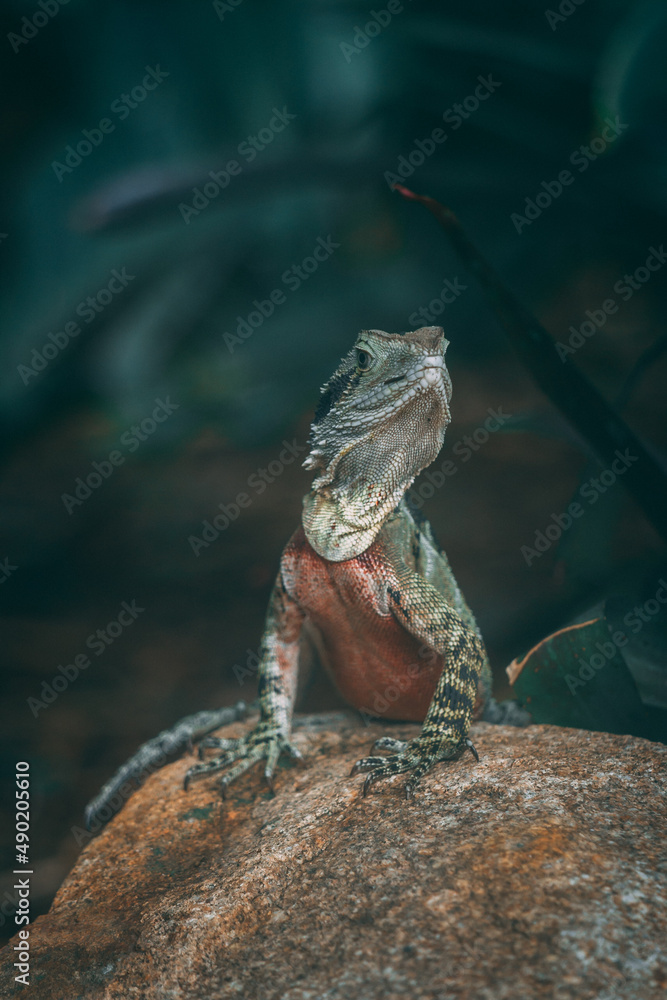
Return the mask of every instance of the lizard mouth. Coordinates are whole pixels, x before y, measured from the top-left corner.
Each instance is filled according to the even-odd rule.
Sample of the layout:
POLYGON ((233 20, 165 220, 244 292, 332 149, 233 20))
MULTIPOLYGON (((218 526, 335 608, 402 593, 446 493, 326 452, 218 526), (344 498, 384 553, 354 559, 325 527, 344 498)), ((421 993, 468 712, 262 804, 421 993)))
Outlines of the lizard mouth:
POLYGON ((410 373, 412 380, 424 389, 435 388, 445 380, 445 375, 446 371, 443 357, 427 356, 420 361, 410 373))
POLYGON ((444 369, 444 359, 431 356, 425 359, 425 363, 421 363, 411 370, 410 372, 395 376, 384 381, 384 385, 390 385, 411 378, 413 380, 420 375, 430 383, 435 383, 439 377, 438 372, 441 375, 444 369))
POLYGON ((382 408, 389 407, 399 410, 412 399, 426 392, 433 391, 444 396, 448 404, 451 390, 448 374, 442 357, 432 355, 419 358, 407 372, 387 379, 370 390, 362 400, 358 401, 355 408, 357 421, 373 420, 378 406, 382 408))

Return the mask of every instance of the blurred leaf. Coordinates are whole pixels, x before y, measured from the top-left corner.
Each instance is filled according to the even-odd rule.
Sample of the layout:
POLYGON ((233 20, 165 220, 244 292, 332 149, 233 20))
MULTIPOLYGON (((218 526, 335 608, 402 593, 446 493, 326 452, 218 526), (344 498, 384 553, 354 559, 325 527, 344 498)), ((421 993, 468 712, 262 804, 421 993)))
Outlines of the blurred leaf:
POLYGON ((616 642, 621 642, 618 630, 614 634, 615 642, 604 617, 564 628, 543 639, 521 659, 515 659, 506 669, 518 700, 532 714, 533 722, 654 738, 658 727, 655 714, 642 704, 635 683, 616 642))
POLYGON ((628 587, 622 595, 614 595, 606 601, 605 616, 612 630, 624 629, 628 637, 628 643, 623 649, 623 656, 634 679, 643 704, 667 710, 667 605, 663 602, 667 595, 666 573, 656 581, 657 573, 649 571, 635 588, 628 587))

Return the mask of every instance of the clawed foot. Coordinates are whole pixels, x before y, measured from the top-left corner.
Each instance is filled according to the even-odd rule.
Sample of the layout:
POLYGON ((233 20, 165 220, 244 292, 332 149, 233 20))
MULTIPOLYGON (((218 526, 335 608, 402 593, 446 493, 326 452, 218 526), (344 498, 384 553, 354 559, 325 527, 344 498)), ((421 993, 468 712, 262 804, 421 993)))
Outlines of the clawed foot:
POLYGON ((281 755, 286 752, 292 759, 302 760, 302 755, 289 741, 282 730, 265 723, 260 723, 246 736, 236 739, 228 739, 209 737, 202 740, 199 745, 199 754, 200 760, 204 757, 205 751, 212 748, 222 751, 219 755, 191 767, 187 772, 184 779, 184 787, 186 791, 192 781, 220 771, 234 764, 221 780, 221 792, 224 800, 229 784, 248 770, 251 766, 260 761, 265 760, 264 777, 269 788, 273 789, 272 779, 276 766, 281 755))
POLYGON ((362 794, 366 796, 371 786, 381 778, 410 771, 411 775, 405 786, 406 798, 413 798, 415 789, 421 777, 437 763, 441 761, 457 759, 468 748, 478 762, 479 757, 471 739, 464 739, 457 743, 450 741, 425 740, 419 737, 409 741, 401 741, 386 736, 377 740, 371 749, 392 751, 389 756, 371 756, 357 761, 351 770, 351 775, 369 771, 363 785, 362 794))

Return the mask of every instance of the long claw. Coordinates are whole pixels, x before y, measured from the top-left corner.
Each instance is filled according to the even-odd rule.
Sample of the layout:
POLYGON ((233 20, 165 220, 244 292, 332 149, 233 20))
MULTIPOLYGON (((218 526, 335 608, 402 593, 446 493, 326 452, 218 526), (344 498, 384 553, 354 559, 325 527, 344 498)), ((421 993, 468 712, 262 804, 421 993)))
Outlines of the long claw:
POLYGON ((351 769, 351 776, 363 772, 370 772, 362 785, 362 796, 366 796, 371 786, 380 779, 411 771, 410 776, 404 787, 406 798, 410 801, 414 799, 414 794, 420 779, 438 762, 457 760, 465 748, 469 748, 476 760, 480 760, 472 741, 466 738, 441 740, 417 738, 404 743, 389 737, 383 737, 373 743, 373 749, 394 750, 387 756, 372 756, 358 760, 351 769))
POLYGON ((261 723, 244 737, 231 739, 214 737, 209 737, 203 740, 200 749, 200 758, 204 750, 213 748, 221 750, 220 754, 192 766, 184 777, 184 789, 188 789, 193 780, 210 775, 229 768, 222 777, 220 783, 220 791, 223 799, 227 797, 228 788, 231 783, 260 761, 265 761, 264 778, 269 788, 274 791, 273 777, 278 762, 282 754, 288 754, 299 762, 304 762, 300 751, 289 743, 285 732, 266 723, 261 723))

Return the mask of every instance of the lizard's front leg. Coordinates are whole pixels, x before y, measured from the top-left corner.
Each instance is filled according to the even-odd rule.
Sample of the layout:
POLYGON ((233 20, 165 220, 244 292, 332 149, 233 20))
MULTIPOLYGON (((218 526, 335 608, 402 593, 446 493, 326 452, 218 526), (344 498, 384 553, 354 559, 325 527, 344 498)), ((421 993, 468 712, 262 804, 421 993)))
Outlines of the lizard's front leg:
POLYGON ((264 776, 270 787, 277 762, 283 752, 299 759, 300 753, 289 741, 297 683, 299 638, 304 616, 296 603, 287 592, 279 572, 270 600, 260 651, 259 684, 260 719, 257 725, 246 736, 236 739, 205 738, 200 744, 200 759, 205 749, 215 748, 221 751, 218 755, 190 768, 185 776, 185 789, 194 780, 229 768, 222 779, 221 786, 223 798, 229 784, 257 762, 264 761, 264 776))
POLYGON ((358 761, 351 773, 368 772, 363 788, 363 795, 380 778, 406 772, 412 773, 405 787, 407 796, 411 797, 420 778, 438 762, 457 759, 468 747, 477 759, 477 753, 468 736, 478 682, 486 657, 482 639, 446 602, 441 594, 419 574, 402 567, 388 592, 392 612, 405 628, 427 647, 441 654, 445 664, 420 734, 412 740, 404 742, 389 738, 378 739, 372 748, 393 751, 387 756, 371 756, 358 761))

